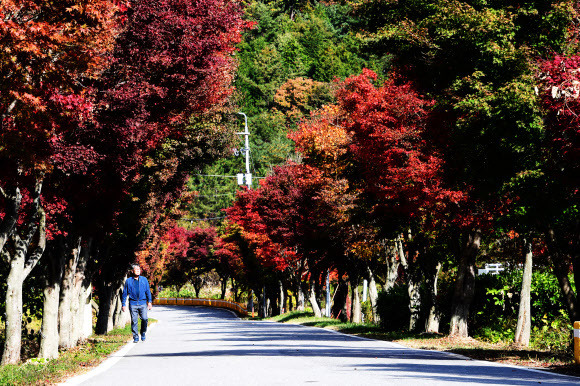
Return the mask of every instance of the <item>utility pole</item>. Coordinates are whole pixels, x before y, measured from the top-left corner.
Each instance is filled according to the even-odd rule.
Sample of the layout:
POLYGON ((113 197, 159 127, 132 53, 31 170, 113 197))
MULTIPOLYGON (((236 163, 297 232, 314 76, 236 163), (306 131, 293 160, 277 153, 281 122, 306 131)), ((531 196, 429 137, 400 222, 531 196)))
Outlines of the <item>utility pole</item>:
POLYGON ((245 131, 236 133, 238 135, 245 135, 245 147, 241 150, 245 155, 245 160, 246 172, 245 174, 239 173, 237 176, 239 185, 243 185, 244 179, 248 189, 251 189, 252 181, 252 176, 250 172, 249 160, 250 155, 249 138, 250 133, 248 131, 247 116, 244 112, 238 112, 238 114, 243 115, 245 120, 245 131))
MULTIPOLYGON (((249 137, 248 122, 247 115, 241 111, 237 113, 244 116, 245 129, 244 132, 239 132, 235 134, 240 135, 245 135, 245 146, 242 150, 242 152, 245 156, 245 164, 246 170, 245 174, 239 173, 237 175, 238 185, 244 185, 244 179, 249 190, 252 186, 252 176, 250 172, 250 164, 249 166, 250 156, 249 137)), ((252 289, 250 296, 250 305, 251 309, 252 317, 254 316, 254 304, 253 300, 254 292, 252 289)), ((263 294, 263 299, 264 317, 267 317, 267 312, 265 294, 265 287, 264 285, 263 294)))
POLYGON ((330 282, 330 274, 329 270, 327 270, 326 281, 326 299, 325 312, 327 317, 331 317, 331 301, 330 282))

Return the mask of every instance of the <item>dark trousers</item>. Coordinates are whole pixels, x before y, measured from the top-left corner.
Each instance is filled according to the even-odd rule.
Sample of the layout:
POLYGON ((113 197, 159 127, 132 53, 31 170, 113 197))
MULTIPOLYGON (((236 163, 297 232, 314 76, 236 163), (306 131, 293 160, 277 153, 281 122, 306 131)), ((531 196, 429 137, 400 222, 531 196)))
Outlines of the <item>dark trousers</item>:
POLYGON ((132 331, 133 336, 134 340, 139 340, 138 325, 139 318, 141 318, 141 338, 143 339, 147 330, 148 319, 147 314, 147 304, 141 305, 131 305, 130 303, 129 308, 131 317, 132 331))

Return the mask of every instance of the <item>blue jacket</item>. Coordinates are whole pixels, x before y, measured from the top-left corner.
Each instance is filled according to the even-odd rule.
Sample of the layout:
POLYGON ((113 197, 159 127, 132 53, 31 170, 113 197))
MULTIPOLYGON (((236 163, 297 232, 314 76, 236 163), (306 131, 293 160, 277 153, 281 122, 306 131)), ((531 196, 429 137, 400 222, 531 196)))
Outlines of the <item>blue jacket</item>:
POLYGON ((145 277, 139 275, 138 279, 131 277, 128 278, 125 283, 122 296, 122 305, 125 306, 127 297, 128 296, 130 305, 144 305, 151 302, 152 298, 148 281, 145 277))

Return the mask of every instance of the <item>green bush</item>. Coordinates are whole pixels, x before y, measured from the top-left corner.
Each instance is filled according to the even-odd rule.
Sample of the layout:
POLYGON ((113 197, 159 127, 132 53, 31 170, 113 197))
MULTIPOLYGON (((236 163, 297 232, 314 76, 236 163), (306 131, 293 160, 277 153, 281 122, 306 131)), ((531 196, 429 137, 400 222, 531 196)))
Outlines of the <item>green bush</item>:
POLYGON ((372 306, 370 302, 370 300, 368 300, 364 302, 361 302, 361 307, 364 318, 363 323, 372 323, 374 322, 373 317, 373 313, 372 306))
POLYGON ((381 325, 385 330, 394 331, 406 329, 408 326, 410 316, 409 305, 409 297, 407 291, 407 287, 404 285, 397 285, 388 292, 380 292, 377 301, 377 312, 381 321, 381 325))
POLYGON ((569 353, 571 358, 573 355, 573 330, 568 319, 566 318, 559 318, 550 321, 546 319, 543 322, 541 327, 535 326, 532 329, 530 343, 533 348, 552 351, 564 351, 569 353))
MULTIPOLYGON (((481 275, 476 277, 476 291, 470 314, 470 328, 472 336, 494 342, 513 340, 516 326, 519 307, 522 278, 522 270, 507 270, 498 275, 481 275)), ((546 348, 568 346, 570 339, 569 334, 570 326, 562 299, 558 282, 554 275, 548 271, 534 271, 532 277, 531 295, 532 321, 532 331, 531 346, 537 348, 546 348)))

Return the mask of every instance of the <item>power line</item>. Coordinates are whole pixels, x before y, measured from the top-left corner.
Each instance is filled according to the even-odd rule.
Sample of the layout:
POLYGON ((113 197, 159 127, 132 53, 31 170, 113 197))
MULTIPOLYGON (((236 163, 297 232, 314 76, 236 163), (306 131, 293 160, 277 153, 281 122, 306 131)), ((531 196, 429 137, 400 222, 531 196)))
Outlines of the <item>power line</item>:
POLYGON ((236 194, 233 192, 230 193, 221 194, 205 195, 195 195, 195 197, 214 197, 227 196, 231 196, 236 194))
MULTIPOLYGON (((203 174, 198 174, 194 176, 214 177, 231 178, 237 178, 237 176, 227 175, 221 175, 203 174)), ((254 176, 251 178, 259 179, 263 179, 267 177, 259 177, 254 176)))
POLYGON ((232 178, 237 178, 237 176, 226 175, 222 175, 204 174, 198 174, 194 176, 214 177, 232 178))
POLYGON ((205 221, 210 220, 223 219, 227 217, 228 216, 223 216, 219 217, 201 218, 181 218, 182 221, 192 221, 190 222, 197 221, 205 221))

